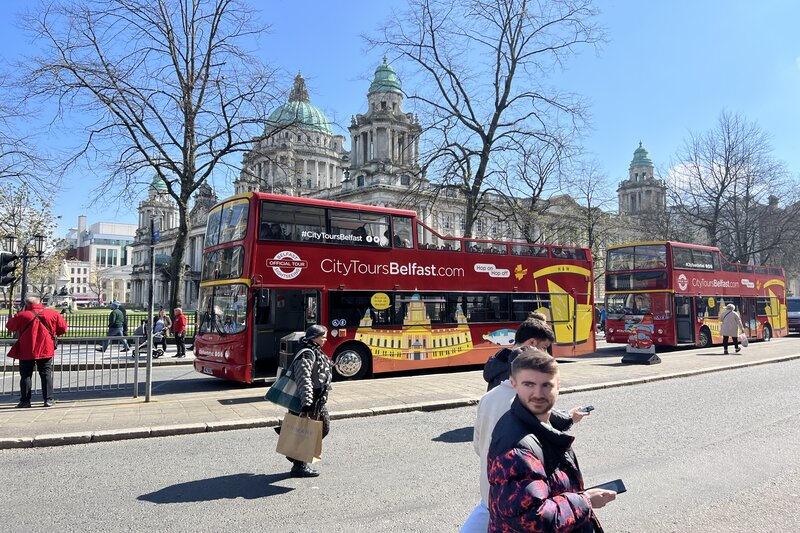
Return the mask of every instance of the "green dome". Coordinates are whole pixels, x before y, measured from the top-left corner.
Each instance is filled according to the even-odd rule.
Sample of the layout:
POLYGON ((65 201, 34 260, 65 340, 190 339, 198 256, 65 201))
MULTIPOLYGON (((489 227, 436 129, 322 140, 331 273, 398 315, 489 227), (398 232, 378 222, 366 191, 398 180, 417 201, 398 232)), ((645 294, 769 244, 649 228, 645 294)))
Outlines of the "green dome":
POLYGON ((289 97, 289 101, 273 111, 268 118, 268 128, 276 128, 288 125, 295 126, 303 130, 308 130, 333 135, 330 122, 321 110, 309 102, 308 92, 303 78, 299 73, 295 78, 294 85, 289 97))
POLYGON ((153 190, 157 192, 164 193, 168 191, 166 183, 165 184, 163 180, 157 173, 151 182, 150 187, 149 185, 149 190, 153 190))
POLYGON ((383 59, 383 63, 376 68, 374 78, 369 88, 368 95, 377 92, 393 92, 403 95, 401 83, 395 72, 390 65, 388 65, 386 56, 383 59))
POLYGON ((653 163, 649 156, 647 151, 642 145, 641 141, 638 148, 634 152, 634 156, 630 164, 630 168, 645 166, 652 167, 653 163))

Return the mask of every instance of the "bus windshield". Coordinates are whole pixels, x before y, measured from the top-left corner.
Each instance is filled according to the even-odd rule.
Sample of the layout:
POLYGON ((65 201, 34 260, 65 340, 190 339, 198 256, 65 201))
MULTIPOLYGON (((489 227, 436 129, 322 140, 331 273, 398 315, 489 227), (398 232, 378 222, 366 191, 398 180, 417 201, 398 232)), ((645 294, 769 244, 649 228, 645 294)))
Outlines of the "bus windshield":
POLYGON ((246 330, 247 304, 247 287, 243 284, 231 284, 206 287, 201 287, 198 302, 198 309, 200 313, 199 333, 213 333, 222 335, 230 333, 238 333, 246 330))
POLYGON ((669 319, 671 315, 670 308, 670 295, 667 293, 622 293, 620 294, 608 294, 606 300, 606 305, 607 319, 614 320, 622 319, 626 315, 640 315, 651 314, 657 320, 669 319))
POLYGON ((667 264, 667 260, 666 245, 660 244, 654 245, 645 245, 629 246, 608 251, 607 270, 612 271, 635 270, 656 269, 665 268, 667 264))
POLYGON ((215 246, 216 245, 243 239, 246 233, 249 209, 249 204, 247 199, 240 199, 225 204, 215 209, 209 214, 206 234, 205 247, 215 246))

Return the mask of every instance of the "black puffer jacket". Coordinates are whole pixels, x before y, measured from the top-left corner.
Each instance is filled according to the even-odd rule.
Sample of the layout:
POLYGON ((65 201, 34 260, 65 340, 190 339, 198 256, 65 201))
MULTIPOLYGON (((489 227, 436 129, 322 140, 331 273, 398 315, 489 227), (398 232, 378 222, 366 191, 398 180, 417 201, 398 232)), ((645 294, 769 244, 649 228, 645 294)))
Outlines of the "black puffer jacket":
POLYGON ((319 412, 326 402, 332 379, 332 363, 317 344, 304 338, 301 342, 301 347, 293 363, 294 367, 293 375, 297 385, 303 411, 319 412))
POLYGON ((483 378, 488 384, 487 391, 491 390, 497 386, 510 376, 511 361, 520 353, 520 349, 503 348, 486 361, 483 371, 483 378))

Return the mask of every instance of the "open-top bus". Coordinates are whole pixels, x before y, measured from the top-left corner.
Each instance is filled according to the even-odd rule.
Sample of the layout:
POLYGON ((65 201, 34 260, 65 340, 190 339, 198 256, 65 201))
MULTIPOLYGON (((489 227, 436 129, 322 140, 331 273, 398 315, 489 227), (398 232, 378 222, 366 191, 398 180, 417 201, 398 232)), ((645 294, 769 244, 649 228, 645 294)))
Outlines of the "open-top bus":
POLYGON ((554 328, 556 341, 552 348, 553 356, 574 356, 595 351, 591 253, 584 248, 443 237, 418 220, 416 212, 262 193, 245 193, 222 201, 209 212, 198 307, 200 323, 195 341, 196 371, 243 382, 274 376, 282 337, 318 322, 330 329, 324 349, 333 360, 339 378, 360 378, 373 373, 483 363, 502 346, 513 344, 515 329, 533 310, 544 313, 554 328))
POLYGON ((774 337, 788 334, 784 274, 781 268, 727 262, 718 248, 673 242, 643 242, 610 247, 607 252, 606 271, 606 341, 614 343, 628 343, 637 348, 648 348, 652 345, 670 346, 689 345, 704 347, 720 342, 720 315, 727 304, 733 303, 740 313, 748 338, 769 340, 774 337))

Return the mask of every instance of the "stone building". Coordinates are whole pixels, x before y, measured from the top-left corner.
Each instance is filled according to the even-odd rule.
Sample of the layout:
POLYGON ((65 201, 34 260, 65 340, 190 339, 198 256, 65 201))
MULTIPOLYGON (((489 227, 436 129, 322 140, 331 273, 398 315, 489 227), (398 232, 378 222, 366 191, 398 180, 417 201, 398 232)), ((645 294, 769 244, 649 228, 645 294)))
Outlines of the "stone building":
MULTIPOLYGON (((148 197, 138 204, 139 220, 134 243, 131 247, 132 264, 130 306, 143 307, 147 305, 150 280, 150 220, 157 217, 161 222, 160 239, 155 248, 155 261, 156 271, 154 289, 154 300, 157 309, 169 306, 169 265, 173 252, 179 225, 179 214, 177 206, 167 192, 167 188, 160 176, 155 176, 148 189, 148 197)), ((193 309, 196 305, 199 288, 203 244, 209 210, 218 200, 209 185, 203 183, 194 195, 194 204, 190 212, 190 227, 184 259, 185 268, 183 294, 183 305, 188 309, 193 309)))
POLYGON ((637 216, 657 212, 662 212, 666 210, 666 186, 664 180, 654 178, 654 166, 647 151, 640 142, 629 167, 629 178, 620 183, 617 191, 620 214, 637 216))
POLYGON ((295 77, 294 85, 287 102, 271 113, 263 136, 255 141, 253 149, 243 156, 242 172, 234 184, 235 194, 251 191, 258 191, 301 196, 316 195, 323 191, 334 191, 343 180, 348 163, 348 153, 344 148, 345 137, 341 135, 334 135, 330 122, 323 112, 311 103, 303 77, 299 74, 295 77))

